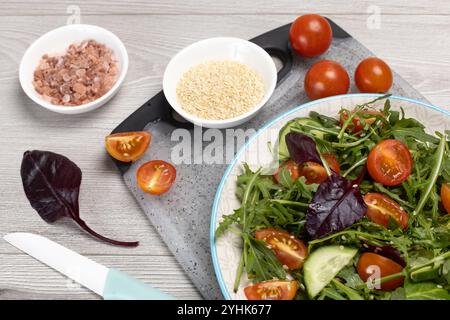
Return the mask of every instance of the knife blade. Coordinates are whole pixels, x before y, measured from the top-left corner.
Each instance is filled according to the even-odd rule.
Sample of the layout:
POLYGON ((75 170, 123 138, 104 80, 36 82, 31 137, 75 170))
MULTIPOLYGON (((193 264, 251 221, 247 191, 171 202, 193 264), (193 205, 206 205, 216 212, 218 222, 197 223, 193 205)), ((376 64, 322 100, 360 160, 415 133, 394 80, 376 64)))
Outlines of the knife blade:
POLYGON ((108 300, 129 299, 173 299, 172 297, 118 270, 104 266, 94 261, 56 243, 42 236, 30 233, 18 232, 8 234, 3 238, 9 243, 29 255, 43 263, 58 271, 64 275, 108 300))

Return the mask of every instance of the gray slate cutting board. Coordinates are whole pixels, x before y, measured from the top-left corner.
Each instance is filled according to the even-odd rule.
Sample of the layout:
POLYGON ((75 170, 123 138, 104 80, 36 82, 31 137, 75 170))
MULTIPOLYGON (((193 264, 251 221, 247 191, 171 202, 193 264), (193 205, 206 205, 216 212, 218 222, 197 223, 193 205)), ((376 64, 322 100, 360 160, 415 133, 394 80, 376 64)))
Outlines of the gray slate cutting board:
MULTIPOLYGON (((153 135, 152 143, 146 154, 138 161, 126 169, 123 164, 118 164, 123 174, 125 182, 146 214, 178 261, 205 299, 223 299, 213 270, 209 245, 210 223, 211 208, 215 194, 227 164, 184 164, 176 165, 177 173, 177 180, 169 192, 159 197, 143 193, 136 184, 136 171, 143 163, 153 159, 161 159, 170 161, 172 149, 180 140, 171 141, 171 136, 176 127, 164 121, 157 121, 145 122, 145 118, 152 119, 152 109, 148 108, 139 115, 138 125, 129 119, 125 120, 114 132, 140 130, 146 122, 145 129, 153 135)), ((303 90, 303 81, 305 73, 314 62, 324 59, 334 60, 342 64, 350 74, 352 86, 349 92, 358 92, 353 83, 353 73, 360 60, 375 55, 360 43, 351 37, 334 38, 332 45, 328 52, 318 58, 305 60, 293 54, 292 67, 279 84, 270 100, 253 119, 240 127, 244 129, 251 128, 257 129, 270 120, 291 109, 309 101, 303 90)), ((398 75, 394 73, 394 87, 390 90, 392 94, 408 97, 426 102, 426 99, 398 75)), ((201 157, 201 153, 192 150, 192 159, 201 157)), ((212 142, 203 142, 204 147, 212 142)))

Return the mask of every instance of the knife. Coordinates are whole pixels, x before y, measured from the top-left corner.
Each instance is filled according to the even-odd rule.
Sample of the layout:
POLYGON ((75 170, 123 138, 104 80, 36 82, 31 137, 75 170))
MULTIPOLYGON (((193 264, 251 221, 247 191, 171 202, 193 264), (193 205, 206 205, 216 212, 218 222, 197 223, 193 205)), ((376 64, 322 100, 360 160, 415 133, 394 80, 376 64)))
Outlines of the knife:
POLYGON ((60 245, 42 236, 30 233, 17 232, 8 234, 3 238, 12 245, 29 255, 63 274, 71 279, 101 296, 106 300, 168 300, 174 298, 118 270, 112 268, 108 268, 96 262, 60 245))

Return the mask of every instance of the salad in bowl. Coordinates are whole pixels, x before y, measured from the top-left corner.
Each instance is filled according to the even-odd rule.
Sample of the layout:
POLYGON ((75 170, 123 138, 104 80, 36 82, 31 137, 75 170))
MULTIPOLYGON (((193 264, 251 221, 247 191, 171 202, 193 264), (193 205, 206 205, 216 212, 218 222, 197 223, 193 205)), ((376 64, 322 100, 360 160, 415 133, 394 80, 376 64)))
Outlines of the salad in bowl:
MULTIPOLYGON (((215 210, 219 211, 224 192, 234 192, 234 205, 229 213, 213 219, 213 259, 222 289, 227 298, 246 298, 250 300, 313 300, 450 299, 450 155, 448 133, 444 130, 431 132, 420 119, 407 116, 408 112, 395 97, 379 96, 372 100, 338 108, 334 115, 326 106, 301 110, 302 117, 294 113, 275 122, 280 126, 276 143, 271 147, 269 152, 279 167, 275 170, 252 166, 238 160, 229 167, 216 197, 215 210), (235 178, 230 180, 230 171, 235 171, 235 178), (225 242, 234 249, 225 249, 225 242), (232 272, 235 280, 229 279, 232 272), (395 100, 396 108, 390 104, 395 100)), ((447 116, 441 114, 444 123, 447 116)))

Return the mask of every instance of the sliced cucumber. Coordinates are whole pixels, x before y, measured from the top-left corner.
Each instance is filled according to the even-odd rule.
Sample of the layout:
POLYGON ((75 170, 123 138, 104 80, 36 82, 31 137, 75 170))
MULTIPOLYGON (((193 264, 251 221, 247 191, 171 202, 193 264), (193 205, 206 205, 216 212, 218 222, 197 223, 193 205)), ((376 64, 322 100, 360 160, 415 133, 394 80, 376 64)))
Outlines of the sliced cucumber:
POLYGON ((304 265, 304 278, 306 287, 310 298, 314 298, 337 274, 340 270, 348 264, 356 254, 358 250, 356 249, 335 245, 337 246, 330 246, 322 247, 314 251, 307 259, 304 265))
MULTIPOLYGON (((316 121, 309 118, 296 118, 286 123, 280 131, 279 136, 278 146, 278 150, 279 160, 282 161, 291 158, 285 141, 285 136, 290 132, 292 127, 300 125, 305 125, 307 124, 322 127, 322 125, 316 121)), ((323 138, 324 134, 322 131, 315 130, 311 130, 310 133, 319 138, 323 138)))

